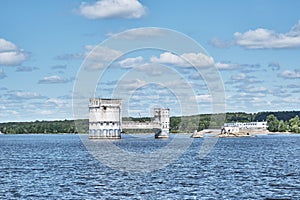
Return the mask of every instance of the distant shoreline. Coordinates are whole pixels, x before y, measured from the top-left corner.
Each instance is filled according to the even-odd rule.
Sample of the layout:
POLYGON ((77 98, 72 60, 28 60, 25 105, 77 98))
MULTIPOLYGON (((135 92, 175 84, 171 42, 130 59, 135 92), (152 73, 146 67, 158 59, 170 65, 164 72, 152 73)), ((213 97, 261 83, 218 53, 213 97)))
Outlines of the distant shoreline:
MULTIPOLYGON (((195 136, 194 139, 195 138, 200 138, 209 135, 214 135, 220 138, 225 138, 229 137, 231 138, 244 137, 248 137, 260 135, 300 135, 299 133, 289 132, 271 132, 267 131, 261 132, 254 132, 250 134, 240 133, 231 134, 227 135, 225 134, 221 134, 219 133, 214 130, 211 132, 203 132, 201 131, 197 133, 196 137, 193 133, 170 133, 170 135, 190 135, 191 137, 195 136)), ((1 133, 0 136, 3 135, 88 135, 88 133, 1 133)), ((124 133, 121 135, 154 135, 154 133, 124 133)), ((210 130, 208 129, 204 130, 206 131, 210 130)))

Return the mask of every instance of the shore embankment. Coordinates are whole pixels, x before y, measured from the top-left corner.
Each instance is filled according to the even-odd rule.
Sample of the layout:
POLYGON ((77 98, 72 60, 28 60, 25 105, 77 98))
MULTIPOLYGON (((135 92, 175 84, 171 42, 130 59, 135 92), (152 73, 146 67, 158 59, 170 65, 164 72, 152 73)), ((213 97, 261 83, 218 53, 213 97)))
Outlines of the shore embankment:
POLYGON ((205 136, 206 135, 213 135, 217 137, 223 138, 230 137, 254 137, 257 135, 262 135, 269 134, 267 135, 284 134, 295 134, 291 132, 271 132, 265 129, 243 129, 238 132, 234 133, 221 133, 221 130, 217 129, 204 129, 204 130, 196 132, 193 133, 191 137, 196 138, 201 138, 205 136))

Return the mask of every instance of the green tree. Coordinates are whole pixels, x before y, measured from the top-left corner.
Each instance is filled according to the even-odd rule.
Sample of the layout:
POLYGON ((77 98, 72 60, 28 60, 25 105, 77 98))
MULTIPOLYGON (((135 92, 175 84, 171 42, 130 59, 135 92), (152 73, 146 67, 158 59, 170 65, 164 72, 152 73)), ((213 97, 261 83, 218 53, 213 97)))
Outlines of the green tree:
POLYGON ((286 132, 288 130, 287 125, 283 120, 280 120, 278 126, 278 131, 281 132, 286 132))
POLYGON ((299 117, 297 114, 295 117, 290 119, 289 122, 290 131, 296 133, 300 133, 300 122, 299 117))
POLYGON ((278 119, 272 114, 267 116, 268 130, 272 132, 274 132, 278 131, 279 123, 278 119))

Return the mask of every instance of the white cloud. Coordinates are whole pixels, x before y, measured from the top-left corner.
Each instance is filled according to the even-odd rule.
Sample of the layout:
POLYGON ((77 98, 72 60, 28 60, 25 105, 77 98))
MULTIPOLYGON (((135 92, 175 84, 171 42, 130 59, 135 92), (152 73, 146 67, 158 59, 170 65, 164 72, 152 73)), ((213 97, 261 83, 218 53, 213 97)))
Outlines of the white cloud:
POLYGON ((156 64, 150 63, 145 63, 143 64, 135 67, 135 69, 136 69, 140 71, 141 71, 149 76, 159 76, 165 73, 168 73, 168 70, 167 69, 156 64))
POLYGON ((208 94, 202 94, 204 95, 199 95, 195 96, 197 101, 200 102, 212 102, 212 96, 208 94))
POLYGON ((299 104, 300 102, 300 98, 290 97, 286 97, 288 98, 283 98, 283 101, 287 103, 294 103, 299 104))
POLYGON ((135 90, 140 87, 144 86, 146 83, 147 82, 139 79, 134 79, 136 80, 123 80, 120 82, 118 84, 121 89, 121 90, 131 92, 135 90))
POLYGON ((137 67, 143 64, 144 64, 144 60, 143 57, 139 56, 138 57, 132 58, 127 58, 123 60, 119 61, 119 65, 123 68, 132 68, 137 67))
POLYGON ((91 45, 86 45, 85 48, 86 52, 85 55, 90 59, 105 61, 111 61, 111 59, 115 59, 114 58, 119 56, 123 53, 117 50, 111 49, 107 47, 99 46, 99 47, 91 45))
POLYGON ((13 66, 21 64, 23 62, 28 59, 28 54, 23 50, 18 48, 16 45, 9 41, 0 38, 0 66, 2 65, 9 66, 13 66))
POLYGON ((246 74, 242 73, 238 73, 240 74, 232 75, 231 78, 233 80, 245 80, 247 78, 246 74))
POLYGON ((201 53, 186 53, 181 55, 182 57, 190 62, 191 62, 191 64, 197 67, 205 67, 214 65, 214 60, 213 58, 201 53))
POLYGON ((103 68, 107 65, 112 61, 116 59, 122 55, 122 51, 121 53, 120 51, 101 46, 97 47, 90 45, 86 45, 85 48, 86 52, 85 53, 87 59, 85 63, 85 69, 90 70, 94 70, 103 68))
POLYGON ((108 33, 107 36, 113 36, 117 38, 115 39, 120 39, 131 40, 147 38, 152 37, 159 37, 165 35, 167 31, 163 29, 159 28, 152 27, 154 28, 143 28, 131 29, 123 32, 122 31, 120 35, 118 35, 119 33, 108 33))
POLYGON ((249 49, 259 49, 272 48, 276 49, 283 48, 293 48, 300 47, 300 19, 297 24, 293 27, 292 27, 290 31, 286 33, 276 33, 275 31, 261 28, 259 28, 255 30, 250 30, 244 33, 236 32, 234 35, 235 39, 235 43, 240 46, 242 46, 249 49))
POLYGON ((241 67, 243 65, 233 63, 229 63, 217 62, 216 64, 215 62, 215 67, 221 70, 231 70, 236 69, 241 67))
POLYGON ((11 42, 4 39, 0 38, 0 52, 13 51, 14 51, 18 49, 16 45, 11 42))
POLYGON ((14 100, 23 99, 38 99, 43 98, 39 93, 33 92, 15 91, 17 92, 11 92, 9 95, 10 99, 16 99, 14 100))
POLYGON ((52 76, 45 77, 37 82, 40 84, 53 84, 62 83, 66 83, 69 81, 59 76, 55 75, 52 76))
POLYGON ((280 76, 287 79, 295 79, 300 78, 300 70, 296 70, 292 71, 290 70, 286 70, 284 71, 280 74, 278 75, 280 76))
POLYGON ((48 104, 53 104, 58 107, 62 107, 66 105, 66 102, 64 100, 55 98, 49 98, 51 99, 47 99, 46 102, 48 104))
POLYGON ((252 93, 266 93, 268 91, 267 88, 266 88, 262 86, 257 86, 259 87, 251 87, 247 89, 247 92, 252 93))
POLYGON ((150 58, 150 61, 156 63, 161 63, 168 64, 185 67, 195 66, 198 67, 206 67, 214 65, 214 60, 213 58, 201 53, 185 53, 180 56, 178 56, 174 54, 169 52, 165 52, 165 53, 160 54, 159 58, 154 56, 150 58))
POLYGON ((28 56, 24 51, 7 51, 5 52, 0 52, 0 65, 4 65, 11 66, 18 65, 27 60, 28 56))
POLYGON ((150 61, 156 63, 161 63, 177 65, 183 66, 182 65, 186 66, 187 63, 180 57, 176 55, 169 52, 165 52, 165 53, 160 54, 159 58, 158 58, 154 56, 150 58, 150 61))
POLYGON ((113 18, 128 18, 126 19, 135 18, 140 18, 146 14, 146 9, 139 1, 135 0, 100 0, 94 3, 87 3, 83 2, 80 6, 79 10, 79 14, 80 14, 89 19, 113 18))
POLYGON ((49 110, 43 110, 39 112, 39 114, 44 115, 50 115, 54 114, 54 112, 49 110))

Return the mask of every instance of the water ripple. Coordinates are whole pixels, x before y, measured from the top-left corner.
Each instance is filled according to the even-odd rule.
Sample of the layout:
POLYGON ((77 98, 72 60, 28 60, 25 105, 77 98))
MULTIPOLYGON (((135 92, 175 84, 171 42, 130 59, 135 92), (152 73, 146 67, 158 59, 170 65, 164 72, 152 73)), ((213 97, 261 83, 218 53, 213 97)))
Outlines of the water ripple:
MULTIPOLYGON (((109 168, 98 162, 88 153, 77 135, 64 135, 0 135, 0 199, 300 199, 300 168, 299 163, 300 147, 300 135, 286 136, 282 135, 272 136, 261 136, 253 138, 221 138, 218 143, 209 155, 203 159, 197 158, 203 139, 195 139, 192 145, 178 161, 163 169, 148 173, 132 173, 117 171, 109 168)), ((156 140, 151 137, 125 138, 116 143, 119 147, 132 152, 151 152, 167 144, 168 140, 156 140)))

